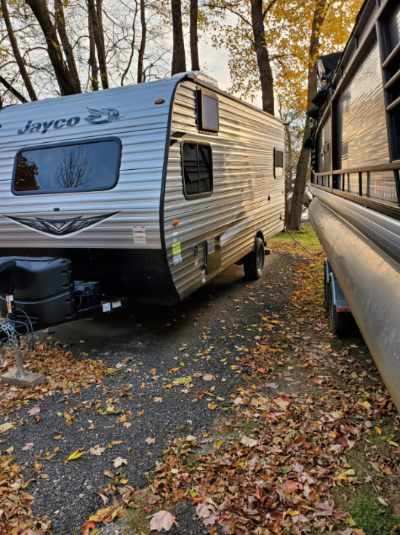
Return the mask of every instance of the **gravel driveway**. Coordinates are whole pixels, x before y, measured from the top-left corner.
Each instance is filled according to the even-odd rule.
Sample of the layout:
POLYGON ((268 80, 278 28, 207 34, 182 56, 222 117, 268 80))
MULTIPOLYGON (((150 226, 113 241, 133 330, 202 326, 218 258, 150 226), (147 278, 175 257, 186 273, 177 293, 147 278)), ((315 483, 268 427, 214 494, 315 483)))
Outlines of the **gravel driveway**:
MULTIPOLYGON (((46 515, 51 519, 54 533, 63 534, 78 533, 83 522, 103 504, 99 493, 112 477, 124 478, 131 486, 140 487, 146 484, 146 476, 174 437, 190 435, 207 431, 216 417, 228 409, 227 397, 240 380, 234 362, 256 343, 261 331, 260 320, 262 315, 273 313, 274 309, 285 307, 290 292, 291 256, 270 255, 267 260, 265 279, 254 283, 243 282, 242 268, 234 266, 174 310, 140 308, 132 314, 97 318, 68 324, 53 331, 54 338, 67 345, 77 357, 83 353, 94 359, 102 359, 110 369, 110 373, 102 383, 81 391, 78 395, 55 394, 39 402, 40 417, 29 414, 32 404, 19 411, 18 416, 24 423, 5 436, 0 444, 2 450, 14 445, 16 460, 23 468, 24 480, 33 479, 29 490, 34 497, 33 508, 35 515, 46 515), (65 462, 66 457, 76 450, 85 452, 77 462, 65 462), (38 461, 42 466, 38 472, 38 461)), ((199 533, 200 527, 185 528, 185 533, 199 533)), ((182 510, 183 518, 189 512, 182 510)), ((187 522, 182 518, 180 526, 187 522)))

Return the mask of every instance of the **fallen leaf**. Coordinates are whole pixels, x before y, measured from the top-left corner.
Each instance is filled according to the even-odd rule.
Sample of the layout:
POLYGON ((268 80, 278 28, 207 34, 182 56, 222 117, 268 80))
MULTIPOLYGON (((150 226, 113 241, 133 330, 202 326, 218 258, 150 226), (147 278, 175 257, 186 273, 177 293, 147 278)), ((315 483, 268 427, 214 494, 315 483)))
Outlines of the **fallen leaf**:
POLYGON ((381 505, 383 505, 385 507, 389 507, 389 506, 388 502, 383 498, 384 497, 378 496, 377 499, 381 505))
POLYGON ((224 442, 222 439, 216 439, 214 443, 214 447, 217 449, 219 449, 223 446, 224 442))
POLYGON ((252 438, 245 436, 244 435, 241 439, 240 443, 247 447, 252 448, 258 445, 258 441, 252 438))
POLYGON ((156 439, 152 437, 147 437, 145 440, 145 442, 149 445, 151 445, 155 443, 156 441, 156 439))
POLYGON ((217 517, 216 513, 215 508, 212 503, 199 503, 196 508, 196 513, 198 517, 202 520, 205 526, 211 526, 215 525, 217 521, 217 517))
POLYGON ((0 433, 3 433, 15 428, 15 423, 10 422, 6 422, 6 423, 0 425, 0 433))
POLYGON ((190 376, 181 376, 183 377, 179 377, 173 380, 173 384, 176 385, 187 385, 191 383, 192 381, 192 377, 190 376))
POLYGON ((215 376, 211 374, 207 374, 203 375, 202 379, 207 382, 209 382, 215 380, 215 376))
POLYGON ((338 481, 346 481, 352 478, 356 475, 354 469, 348 469, 340 472, 335 478, 338 481))
POLYGON ((98 445, 95 446, 89 449, 89 453, 92 455, 97 456, 99 456, 103 454, 106 448, 98 445))
POLYGON ((371 409, 371 404, 366 400, 359 400, 358 403, 358 405, 368 411, 369 410, 371 409))
POLYGON ((299 489, 300 486, 298 482, 291 480, 287 480, 283 485, 282 487, 284 492, 287 494, 291 494, 295 492, 299 489))
POLYGON ((167 511, 162 510, 152 515, 150 522, 150 531, 160 531, 162 530, 169 531, 176 522, 176 518, 172 514, 167 511))
POLYGON ((290 404, 290 400, 285 397, 281 396, 274 398, 273 401, 280 409, 285 410, 287 409, 290 404))
POLYGON ((96 529, 96 523, 93 521, 87 521, 82 525, 81 530, 81 535, 90 535, 90 533, 91 531, 96 529))
POLYGON ((78 449, 74 451, 65 459, 65 463, 66 462, 74 461, 79 459, 84 455, 85 451, 81 449, 78 449))
POLYGON ((39 414, 41 409, 40 410, 40 406, 37 405, 37 406, 32 407, 28 412, 29 415, 31 416, 35 416, 39 414))
POLYGON ((118 458, 114 459, 113 464, 114 468, 118 468, 124 465, 127 465, 128 463, 129 462, 125 459, 121 457, 116 457, 118 458))
POLYGON ((104 508, 99 509, 97 512, 89 517, 88 522, 103 523, 110 523, 124 514, 123 507, 121 506, 112 505, 104 508))
POLYGON ((212 411, 216 410, 217 408, 217 404, 215 402, 212 402, 208 403, 208 409, 212 411))
POLYGON ((113 405, 108 405, 104 408, 100 408, 98 411, 99 414, 104 415, 118 415, 122 413, 122 410, 118 408, 113 405))

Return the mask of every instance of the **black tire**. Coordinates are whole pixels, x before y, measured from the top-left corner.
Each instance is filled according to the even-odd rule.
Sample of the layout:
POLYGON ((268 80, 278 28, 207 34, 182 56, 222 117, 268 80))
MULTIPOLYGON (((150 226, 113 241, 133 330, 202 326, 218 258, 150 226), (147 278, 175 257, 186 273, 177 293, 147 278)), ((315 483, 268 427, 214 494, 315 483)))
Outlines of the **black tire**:
POLYGON ((329 327, 332 333, 339 338, 343 338, 349 336, 350 325, 352 318, 350 313, 344 312, 339 313, 336 309, 336 306, 333 301, 333 297, 332 293, 333 291, 332 286, 330 283, 328 286, 328 321, 329 327))
POLYGON ((243 262, 245 275, 246 280, 253 281, 260 279, 263 275, 265 263, 265 246, 263 241, 260 237, 256 237, 255 241, 254 250, 245 257, 243 262))

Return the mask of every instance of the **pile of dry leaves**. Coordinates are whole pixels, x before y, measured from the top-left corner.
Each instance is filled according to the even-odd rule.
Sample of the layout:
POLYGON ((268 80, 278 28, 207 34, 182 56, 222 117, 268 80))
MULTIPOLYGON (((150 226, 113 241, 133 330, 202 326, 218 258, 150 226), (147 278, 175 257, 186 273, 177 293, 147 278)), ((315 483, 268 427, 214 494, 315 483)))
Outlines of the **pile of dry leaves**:
POLYGON ((22 476, 20 467, 14 462, 14 457, 10 454, 0 455, 0 533, 10 535, 18 535, 22 533, 47 533, 50 527, 49 522, 45 519, 34 519, 31 510, 32 497, 27 490, 29 483, 24 481, 22 476))
MULTIPOLYGON (((8 385, 0 383, 0 416, 7 415, 12 411, 20 408, 33 400, 39 400, 57 391, 61 391, 66 394, 76 394, 81 389, 100 382, 106 373, 107 368, 101 360, 74 357, 71 352, 56 344, 50 343, 37 343, 34 347, 33 351, 27 348, 23 351, 26 367, 31 371, 43 374, 48 381, 44 384, 31 388, 12 387, 8 385)), ((9 348, 2 351, 1 358, 0 374, 6 372, 10 367, 15 365, 13 350, 9 348)))

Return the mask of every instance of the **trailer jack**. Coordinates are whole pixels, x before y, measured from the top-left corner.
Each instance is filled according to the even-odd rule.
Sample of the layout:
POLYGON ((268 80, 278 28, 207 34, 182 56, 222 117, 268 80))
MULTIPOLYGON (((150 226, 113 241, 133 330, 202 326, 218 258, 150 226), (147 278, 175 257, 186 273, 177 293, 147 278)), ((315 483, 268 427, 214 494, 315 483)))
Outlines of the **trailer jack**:
MULTIPOLYGON (((18 386, 32 387, 46 382, 46 378, 42 374, 30 372, 25 368, 23 360, 23 354, 20 343, 20 334, 18 331, 18 324, 20 323, 15 316, 14 303, 14 296, 10 294, 6 296, 6 303, 7 317, 0 322, 0 336, 4 342, 14 349, 15 359, 15 366, 8 371, 0 376, 0 382, 18 386)), ((29 326, 26 327, 28 331, 29 326)))

